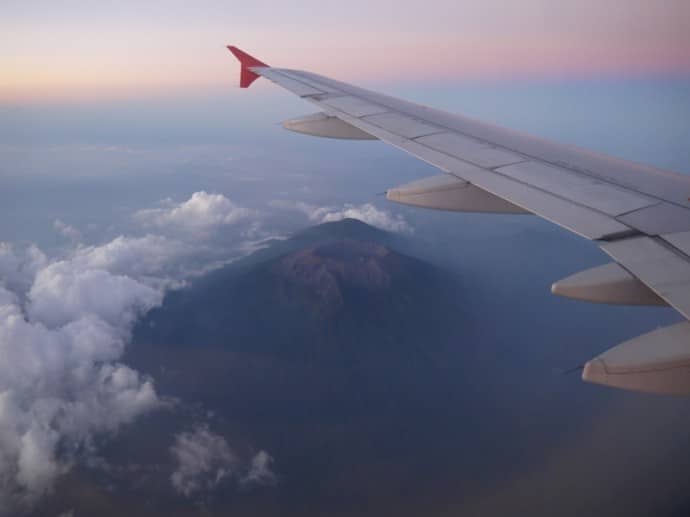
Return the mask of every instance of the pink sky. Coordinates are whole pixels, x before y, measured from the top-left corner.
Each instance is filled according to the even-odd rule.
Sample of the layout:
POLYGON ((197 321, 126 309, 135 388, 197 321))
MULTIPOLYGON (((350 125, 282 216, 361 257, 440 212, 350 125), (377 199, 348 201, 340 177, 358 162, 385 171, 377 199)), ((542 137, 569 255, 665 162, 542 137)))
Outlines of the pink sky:
POLYGON ((237 69, 223 46, 232 42, 273 65, 307 69, 346 80, 471 79, 502 78, 682 75, 690 73, 690 3, 686 0, 455 0, 398 1, 386 0, 358 0, 331 2, 324 0, 301 0, 279 3, 267 0, 255 0, 239 6, 217 0, 149 2, 91 2, 68 0, 59 3, 10 1, 3 4, 0 53, 0 101, 48 100, 150 95, 164 91, 188 91, 234 84, 237 69))

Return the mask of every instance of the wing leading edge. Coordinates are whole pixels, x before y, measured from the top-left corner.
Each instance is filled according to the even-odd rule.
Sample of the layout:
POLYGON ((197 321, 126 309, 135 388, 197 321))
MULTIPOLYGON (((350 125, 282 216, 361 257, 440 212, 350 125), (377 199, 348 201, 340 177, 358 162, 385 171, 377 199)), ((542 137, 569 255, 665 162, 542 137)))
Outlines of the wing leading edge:
MULTIPOLYGON (((240 87, 247 88, 259 77, 266 78, 320 108, 319 113, 283 123, 287 129, 316 136, 355 139, 379 139, 439 168, 445 173, 388 190, 387 198, 396 202, 444 210, 535 214, 597 243, 615 262, 574 275, 553 284, 553 294, 599 303, 669 305, 690 320, 690 176, 633 163, 552 142, 388 96, 308 72, 271 67, 233 46, 227 47, 241 62, 240 87)), ((583 380, 628 389, 661 393, 690 394, 690 323, 686 322, 640 336, 608 350, 584 365, 583 380)))

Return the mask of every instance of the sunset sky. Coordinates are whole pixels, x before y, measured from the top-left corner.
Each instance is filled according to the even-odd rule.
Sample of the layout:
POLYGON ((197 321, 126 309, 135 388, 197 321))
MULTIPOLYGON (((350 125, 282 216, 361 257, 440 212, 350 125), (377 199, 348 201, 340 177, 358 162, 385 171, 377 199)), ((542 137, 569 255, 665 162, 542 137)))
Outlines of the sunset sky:
POLYGON ((127 97, 148 97, 166 92, 195 92, 234 84, 237 74, 224 45, 234 43, 273 65, 309 69, 349 80, 397 81, 426 77, 442 80, 496 78, 678 77, 690 74, 690 2, 683 0, 586 0, 558 2, 547 0, 441 0, 405 4, 392 0, 354 0, 347 2, 304 0, 285 2, 258 0, 243 2, 213 1, 92 2, 76 0, 23 2, 10 0, 3 3, 0 38, 0 102, 17 103, 127 97))

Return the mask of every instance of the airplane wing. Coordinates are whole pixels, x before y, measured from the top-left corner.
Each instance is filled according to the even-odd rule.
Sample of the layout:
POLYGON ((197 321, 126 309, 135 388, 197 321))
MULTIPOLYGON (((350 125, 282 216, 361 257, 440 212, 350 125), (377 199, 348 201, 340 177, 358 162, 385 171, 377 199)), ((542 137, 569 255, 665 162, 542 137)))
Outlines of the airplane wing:
MULTIPOLYGON (((285 128, 306 134, 334 138, 381 140, 437 167, 444 173, 387 190, 387 199, 405 204, 442 210, 535 214, 595 242, 613 259, 612 263, 586 270, 552 284, 553 294, 598 303, 650 305, 669 305, 690 320, 690 175, 680 174, 597 154, 377 93, 309 72, 271 67, 233 46, 227 48, 241 61, 241 87, 245 88, 262 76, 320 108, 318 113, 283 122, 285 128)), ((690 394, 690 322, 686 321, 630 339, 585 363, 582 380, 626 389, 671 394, 690 394)))

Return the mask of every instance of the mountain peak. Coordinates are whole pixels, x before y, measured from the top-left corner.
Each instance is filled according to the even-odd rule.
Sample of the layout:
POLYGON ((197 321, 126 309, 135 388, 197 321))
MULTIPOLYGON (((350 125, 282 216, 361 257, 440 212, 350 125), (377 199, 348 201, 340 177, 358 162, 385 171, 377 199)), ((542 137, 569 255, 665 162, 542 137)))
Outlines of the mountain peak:
POLYGON ((389 232, 376 228, 360 220, 352 218, 346 218, 341 220, 322 223, 318 225, 310 227, 295 234, 293 238, 302 238, 306 237, 317 238, 321 238, 325 237, 332 238, 342 238, 360 240, 369 240, 378 241, 390 236, 389 232))
POLYGON ((310 354, 338 357, 342 354, 385 354, 388 346, 405 346, 420 338, 419 328, 427 335, 446 331, 437 323, 438 317, 458 310, 453 302, 445 307, 443 302, 456 297, 455 279, 434 266, 398 249, 396 235, 373 228, 362 222, 350 219, 316 226, 285 240, 277 241, 247 258, 210 273, 183 289, 170 292, 161 307, 153 310, 138 324, 135 332, 137 340, 196 347, 201 343, 226 347, 236 352, 299 357, 310 354))
POLYGON ((325 242, 291 253, 280 258, 271 266, 271 273, 278 280, 303 291, 313 300, 313 304, 330 313, 336 311, 344 305, 349 290, 372 294, 389 288, 395 277, 403 272, 407 258, 392 251, 384 245, 374 242, 345 238, 325 242))

